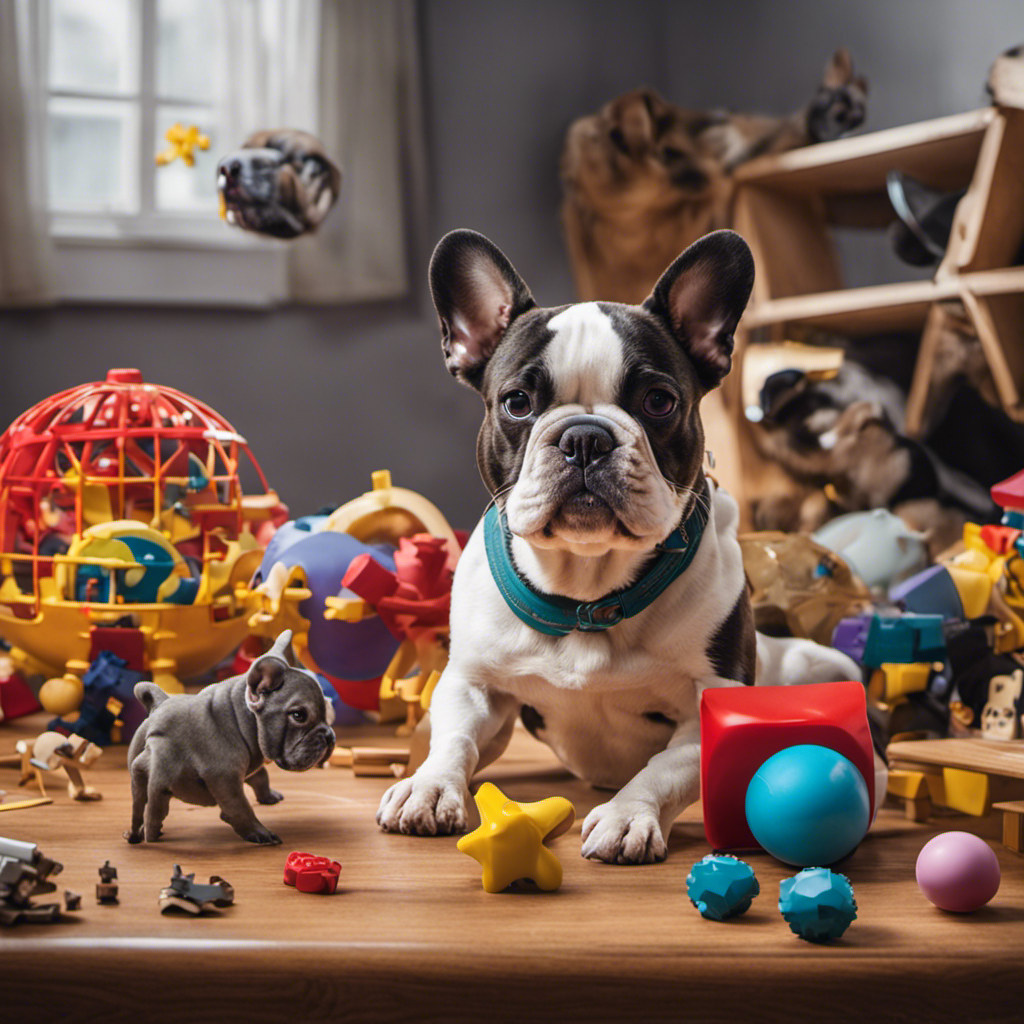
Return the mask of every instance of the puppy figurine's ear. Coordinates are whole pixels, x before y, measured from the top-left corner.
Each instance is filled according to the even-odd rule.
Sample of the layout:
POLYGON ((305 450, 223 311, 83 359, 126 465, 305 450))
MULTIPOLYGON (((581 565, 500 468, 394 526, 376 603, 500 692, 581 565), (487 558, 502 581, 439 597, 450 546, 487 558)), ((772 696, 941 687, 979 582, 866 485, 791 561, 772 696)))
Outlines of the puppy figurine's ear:
POLYGON ((289 667, 289 653, 291 649, 292 632, 286 629, 277 639, 271 649, 254 661, 249 670, 246 682, 246 703, 253 712, 258 713, 264 708, 267 694, 283 686, 284 676, 289 667))
POLYGON ((663 320, 689 356, 705 389, 710 390, 719 385, 730 369, 734 341, 733 334, 749 298, 754 278, 754 261, 746 242, 736 232, 721 230, 706 235, 687 248, 662 275, 643 307, 663 320))
POLYGON ((429 276, 433 299, 440 323, 445 361, 450 372, 469 385, 478 389, 485 365, 514 319, 536 305, 528 287, 502 252, 487 238, 476 232, 464 229, 450 232, 437 245, 430 263, 429 276))

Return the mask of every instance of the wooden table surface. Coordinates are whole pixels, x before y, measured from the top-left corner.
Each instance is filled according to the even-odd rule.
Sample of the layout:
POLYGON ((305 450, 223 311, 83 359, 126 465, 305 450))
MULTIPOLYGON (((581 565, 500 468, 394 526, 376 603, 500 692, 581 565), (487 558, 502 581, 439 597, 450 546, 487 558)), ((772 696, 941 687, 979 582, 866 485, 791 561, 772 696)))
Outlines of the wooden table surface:
MULTIPOLYGON (((693 862, 709 852, 696 807, 684 814, 672 830, 669 859, 661 865, 626 867, 587 862, 579 856, 581 819, 603 796, 565 773, 544 746, 519 729, 507 754, 480 777, 494 781, 516 800, 564 794, 577 806, 577 823, 551 846, 564 865, 564 884, 557 893, 484 893, 477 864, 456 850, 454 837, 427 839, 383 834, 372 821, 387 780, 355 778, 346 768, 290 774, 271 766, 272 783, 287 797, 280 805, 258 809, 261 819, 285 839, 283 847, 254 847, 239 840, 213 809, 191 808, 174 801, 160 843, 129 846, 121 837, 131 813, 124 747, 108 749, 90 775, 105 797, 97 804, 73 804, 56 775, 47 776, 53 805, 0 814, 0 835, 33 842, 66 866, 58 885, 83 894, 82 910, 67 924, 0 929, 0 1021, 6 1024, 61 1021, 200 1022, 327 1021, 652 1020, 1020 1022, 1024 1015, 1024 860, 999 846, 1000 815, 982 821, 953 816, 923 826, 906 822, 898 810, 883 810, 869 836, 843 866, 855 888, 860 914, 841 941, 822 947, 794 937, 777 911, 778 882, 793 872, 763 853, 748 854, 762 890, 747 914, 724 924, 703 920, 686 898, 686 875, 693 862), (926 903, 913 882, 915 857, 926 839, 948 827, 974 830, 993 843, 1003 869, 1003 886, 991 905, 972 915, 949 915, 926 903), (236 905, 204 918, 160 915, 156 899, 176 862, 202 880, 219 873, 236 888, 236 905), (330 855, 343 863, 341 889, 332 897, 303 895, 281 883, 283 863, 292 849, 330 855), (120 903, 101 907, 94 898, 97 868, 107 857, 119 869, 120 903)), ((0 725, 0 754, 43 727, 45 715, 0 725)), ((340 731, 341 742, 400 744, 387 728, 340 731)), ((0 768, 0 788, 17 793, 15 770, 0 768)))

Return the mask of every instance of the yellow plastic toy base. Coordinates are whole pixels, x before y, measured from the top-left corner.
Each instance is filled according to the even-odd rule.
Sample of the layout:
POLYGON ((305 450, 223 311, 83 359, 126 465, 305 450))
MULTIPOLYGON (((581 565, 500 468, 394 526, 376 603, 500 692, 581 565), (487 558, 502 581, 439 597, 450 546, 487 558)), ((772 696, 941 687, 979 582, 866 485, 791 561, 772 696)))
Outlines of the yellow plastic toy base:
POLYGON ((576 819, 573 805, 564 797, 552 797, 534 803, 520 804, 509 799, 493 783, 483 783, 474 797, 481 817, 481 826, 458 841, 457 849, 478 861, 483 869, 482 881, 485 892, 499 893, 519 879, 529 878, 543 891, 556 891, 562 883, 562 867, 557 858, 542 844, 568 830, 576 819))

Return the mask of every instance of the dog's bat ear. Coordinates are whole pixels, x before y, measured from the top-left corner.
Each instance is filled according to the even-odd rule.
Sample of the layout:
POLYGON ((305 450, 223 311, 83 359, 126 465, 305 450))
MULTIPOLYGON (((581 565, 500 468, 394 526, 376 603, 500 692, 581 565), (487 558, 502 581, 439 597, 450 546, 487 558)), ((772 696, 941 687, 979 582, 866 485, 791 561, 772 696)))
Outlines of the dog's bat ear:
POLYGON ((168 695, 161 687, 149 681, 140 681, 135 686, 133 691, 134 695, 144 706, 148 713, 168 699, 168 695))
POLYGON ((707 234, 687 248, 663 274, 643 307, 663 320, 693 362, 701 382, 708 391, 719 385, 730 369, 734 344, 733 334, 749 298, 754 278, 754 261, 749 248, 740 235, 727 229, 707 234))
POLYGON ((262 711, 267 694, 283 686, 284 677, 290 666, 292 630, 285 630, 277 639, 271 649, 254 661, 249 669, 246 680, 246 701, 250 709, 255 712, 262 711))
POLYGON ((431 259, 429 277, 434 302, 440 324, 445 362, 450 372, 472 387, 479 388, 485 366, 513 320, 536 305, 530 290, 504 254, 487 238, 476 232, 464 229, 451 232, 440 241, 431 259))

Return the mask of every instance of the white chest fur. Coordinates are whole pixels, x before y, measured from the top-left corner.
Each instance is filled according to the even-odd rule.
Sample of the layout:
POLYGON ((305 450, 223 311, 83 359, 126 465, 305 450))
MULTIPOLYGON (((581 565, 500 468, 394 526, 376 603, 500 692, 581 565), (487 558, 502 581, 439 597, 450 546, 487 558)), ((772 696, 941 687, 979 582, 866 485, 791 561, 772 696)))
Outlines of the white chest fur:
POLYGON ((451 667, 466 682, 510 695, 517 703, 535 708, 545 724, 541 736, 574 772, 598 784, 619 785, 668 741, 673 723, 697 718, 695 681, 715 677, 706 651, 710 637, 730 613, 745 583, 736 535, 736 505, 726 494, 716 491, 711 516, 698 552, 688 569, 648 609, 605 632, 549 637, 521 621, 506 605, 491 576, 480 527, 474 533, 460 561, 453 590, 451 667))

